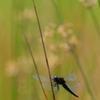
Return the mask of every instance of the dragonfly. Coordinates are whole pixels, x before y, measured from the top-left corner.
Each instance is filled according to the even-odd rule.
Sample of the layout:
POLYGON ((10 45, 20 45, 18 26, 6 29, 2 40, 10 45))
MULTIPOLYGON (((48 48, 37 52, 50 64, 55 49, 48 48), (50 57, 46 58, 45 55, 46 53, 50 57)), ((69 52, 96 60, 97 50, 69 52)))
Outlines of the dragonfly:
MULTIPOLYGON (((59 77, 55 76, 51 77, 52 81, 53 90, 55 94, 61 89, 62 89, 62 87, 68 91, 70 93, 76 97, 80 97, 73 91, 76 90, 81 89, 79 88, 83 85, 82 84, 80 81, 76 81, 77 77, 78 76, 74 73, 72 73, 68 75, 63 77, 59 77)), ((44 89, 51 90, 51 88, 49 76, 47 76, 39 75, 40 79, 41 79, 42 83, 44 89)), ((36 74, 32 76, 34 77, 32 78, 38 79, 36 80, 40 80, 38 78, 38 75, 36 74)))

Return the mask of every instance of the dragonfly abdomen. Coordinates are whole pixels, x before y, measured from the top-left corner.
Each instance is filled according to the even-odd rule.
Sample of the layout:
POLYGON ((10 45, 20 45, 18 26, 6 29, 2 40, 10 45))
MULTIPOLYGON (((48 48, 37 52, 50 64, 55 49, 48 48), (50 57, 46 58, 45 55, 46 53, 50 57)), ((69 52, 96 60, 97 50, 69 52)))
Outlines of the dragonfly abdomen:
POLYGON ((80 97, 72 91, 66 84, 62 84, 63 87, 69 92, 76 97, 80 97))

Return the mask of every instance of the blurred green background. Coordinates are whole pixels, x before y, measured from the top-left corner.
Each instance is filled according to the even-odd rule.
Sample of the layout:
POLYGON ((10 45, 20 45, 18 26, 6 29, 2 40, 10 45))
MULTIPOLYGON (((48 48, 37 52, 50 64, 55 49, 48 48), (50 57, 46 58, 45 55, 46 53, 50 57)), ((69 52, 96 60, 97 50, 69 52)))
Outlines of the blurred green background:
MULTIPOLYGON (((65 76, 73 72, 77 74, 78 79, 77 80, 82 82, 82 88, 76 92, 79 96, 79 100, 100 100, 99 90, 100 92, 100 77, 99 79, 100 71, 100 26, 99 28, 100 22, 100 8, 96 1, 92 0, 82 1, 74 0, 35 0, 35 2, 40 22, 46 47, 48 59, 49 60, 51 75, 54 76, 65 76), (74 56, 71 50, 66 41, 68 41, 75 51, 78 58, 74 56), (83 76, 86 75, 86 78, 83 76)), ((32 52, 37 64, 40 75, 48 75, 47 69, 41 42, 39 32, 37 21, 32 0, 1 0, 0 3, 0 100, 45 100, 44 94, 39 86, 39 82, 32 78, 32 75, 36 73, 28 47, 24 38, 23 33, 25 33, 28 41, 30 45, 32 52)), ((65 90, 63 89, 56 94, 56 100, 77 100, 77 98, 73 96, 65 90)), ((48 96, 49 100, 52 100, 52 96, 51 91, 45 90, 48 96)))

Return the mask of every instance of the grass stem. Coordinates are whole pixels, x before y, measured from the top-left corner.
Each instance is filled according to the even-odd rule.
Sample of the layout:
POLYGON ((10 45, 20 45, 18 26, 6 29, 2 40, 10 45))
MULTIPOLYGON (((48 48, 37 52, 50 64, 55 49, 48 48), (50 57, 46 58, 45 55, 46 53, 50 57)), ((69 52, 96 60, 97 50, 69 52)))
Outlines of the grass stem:
POLYGON ((52 2, 55 8, 57 17, 60 24, 64 21, 63 20, 60 13, 56 4, 54 0, 52 0, 52 2))
POLYGON ((33 2, 33 4, 36 16, 39 29, 40 33, 39 31, 40 35, 40 36, 42 43, 44 54, 47 66, 48 73, 49 75, 50 81, 52 92, 53 100, 55 100, 55 95, 54 94, 52 82, 50 70, 49 64, 46 51, 44 41, 43 39, 41 27, 38 15, 37 11, 34 0, 32 0, 33 2))
POLYGON ((89 10, 92 17, 93 21, 95 25, 95 27, 97 31, 99 37, 100 39, 100 26, 97 19, 93 10, 91 9, 89 10))
POLYGON ((73 55, 73 57, 74 57, 77 64, 84 79, 85 83, 87 87, 87 89, 92 98, 92 100, 96 100, 92 91, 91 87, 90 87, 88 78, 87 78, 83 69, 81 65, 77 54, 75 50, 76 49, 72 49, 71 51, 73 55))
POLYGON ((24 32, 22 32, 24 36, 26 42, 31 56, 32 58, 32 60, 34 64, 35 68, 39 81, 42 88, 42 90, 46 99, 47 100, 48 100, 48 98, 43 87, 39 74, 37 66, 33 55, 29 44, 27 40, 26 36, 24 32))

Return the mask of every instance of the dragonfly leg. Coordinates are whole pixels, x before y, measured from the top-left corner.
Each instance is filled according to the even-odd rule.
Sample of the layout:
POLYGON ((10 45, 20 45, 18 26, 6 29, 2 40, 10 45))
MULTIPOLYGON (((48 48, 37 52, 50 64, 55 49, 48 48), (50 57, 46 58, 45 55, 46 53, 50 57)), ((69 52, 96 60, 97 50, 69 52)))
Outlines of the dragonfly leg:
POLYGON ((61 90, 60 89, 58 83, 57 86, 57 91, 61 90))

